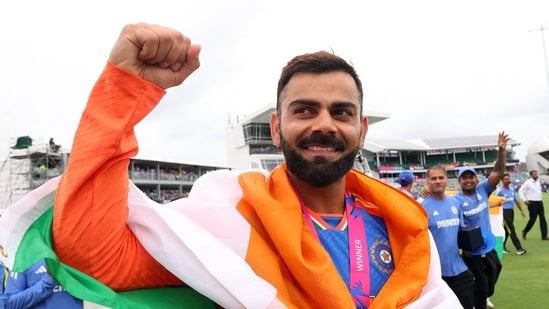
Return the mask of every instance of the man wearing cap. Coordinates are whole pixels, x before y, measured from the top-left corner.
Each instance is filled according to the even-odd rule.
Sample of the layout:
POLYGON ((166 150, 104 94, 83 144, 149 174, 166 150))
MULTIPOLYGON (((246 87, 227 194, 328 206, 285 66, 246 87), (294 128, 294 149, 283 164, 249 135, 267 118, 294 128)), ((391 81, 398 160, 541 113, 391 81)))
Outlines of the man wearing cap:
POLYGON ((401 186, 400 190, 404 192, 408 195, 416 199, 418 198, 417 194, 413 193, 411 189, 413 185, 414 176, 412 172, 409 170, 405 170, 400 173, 396 181, 401 185, 401 186))
MULTIPOLYGON (((467 166, 461 167, 458 172, 458 179, 461 190, 456 196, 463 211, 464 219, 464 224, 468 227, 479 227, 487 232, 491 230, 488 198, 495 189, 497 185, 501 180, 505 172, 506 160, 506 150, 509 139, 508 135, 501 131, 498 136, 498 155, 492 171, 485 180, 479 182, 477 176, 476 172, 473 167, 467 166)), ((487 307, 487 298, 494 294, 495 285, 501 271, 502 266, 498 256, 494 249, 486 253, 480 254, 463 253, 463 259, 475 276, 475 309, 483 309, 487 307)))

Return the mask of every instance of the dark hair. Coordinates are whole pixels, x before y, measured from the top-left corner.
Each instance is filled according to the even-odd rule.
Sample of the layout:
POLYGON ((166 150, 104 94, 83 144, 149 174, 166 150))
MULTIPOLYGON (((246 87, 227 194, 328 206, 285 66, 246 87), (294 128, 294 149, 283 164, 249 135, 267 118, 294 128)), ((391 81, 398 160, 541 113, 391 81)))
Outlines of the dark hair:
POLYGON ((531 170, 529 173, 530 177, 535 171, 537 174, 537 170, 531 170))
POLYGON ((277 92, 277 112, 280 113, 280 95, 284 88, 292 77, 297 73, 318 73, 341 72, 348 73, 354 80, 359 93, 360 107, 360 111, 362 115, 363 90, 361 81, 353 66, 335 54, 324 51, 320 51, 318 52, 305 54, 297 56, 290 60, 283 69, 278 83, 277 92))
POLYGON ((426 174, 429 179, 430 175, 430 172, 433 170, 442 170, 445 176, 447 176, 447 170, 445 166, 441 164, 437 164, 433 166, 432 166, 427 170, 426 174))
POLYGON ((502 177, 502 178, 506 177, 510 177, 510 174, 508 173, 504 173, 502 177))

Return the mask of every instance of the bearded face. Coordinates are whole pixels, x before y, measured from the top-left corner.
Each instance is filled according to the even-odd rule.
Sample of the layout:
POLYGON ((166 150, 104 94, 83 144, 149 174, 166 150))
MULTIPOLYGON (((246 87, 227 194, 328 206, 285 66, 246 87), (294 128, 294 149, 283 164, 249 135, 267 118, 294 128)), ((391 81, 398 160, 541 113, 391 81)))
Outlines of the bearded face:
POLYGON ((271 115, 271 133, 274 144, 282 149, 289 173, 301 181, 314 187, 324 187, 340 181, 353 166, 358 150, 362 148, 368 125, 367 118, 361 115, 361 105, 359 92, 355 81, 348 73, 340 71, 331 71, 324 73, 299 73, 294 75, 281 92, 279 110, 271 115))

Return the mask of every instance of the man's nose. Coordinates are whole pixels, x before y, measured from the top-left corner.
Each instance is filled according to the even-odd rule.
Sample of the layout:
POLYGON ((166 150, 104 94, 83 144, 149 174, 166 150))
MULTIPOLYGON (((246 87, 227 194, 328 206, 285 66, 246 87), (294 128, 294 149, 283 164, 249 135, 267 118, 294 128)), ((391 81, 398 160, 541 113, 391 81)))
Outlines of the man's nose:
POLYGON ((336 132, 336 128, 335 121, 330 112, 326 110, 322 110, 315 118, 312 128, 313 133, 314 132, 319 132, 324 134, 336 132))

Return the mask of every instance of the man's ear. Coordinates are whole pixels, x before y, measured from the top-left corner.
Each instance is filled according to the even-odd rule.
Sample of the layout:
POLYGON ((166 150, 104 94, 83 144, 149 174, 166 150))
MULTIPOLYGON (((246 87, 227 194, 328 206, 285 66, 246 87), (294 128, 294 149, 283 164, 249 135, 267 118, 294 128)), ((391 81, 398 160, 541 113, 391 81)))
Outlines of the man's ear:
POLYGON ((271 115, 270 122, 271 135, 273 142, 273 144, 277 147, 281 147, 280 130, 280 118, 278 113, 274 111, 271 115))
POLYGON ((368 130, 368 119, 366 116, 362 116, 361 123, 361 129, 360 138, 359 149, 363 149, 365 140, 365 137, 368 130))

